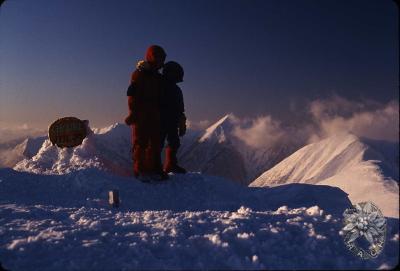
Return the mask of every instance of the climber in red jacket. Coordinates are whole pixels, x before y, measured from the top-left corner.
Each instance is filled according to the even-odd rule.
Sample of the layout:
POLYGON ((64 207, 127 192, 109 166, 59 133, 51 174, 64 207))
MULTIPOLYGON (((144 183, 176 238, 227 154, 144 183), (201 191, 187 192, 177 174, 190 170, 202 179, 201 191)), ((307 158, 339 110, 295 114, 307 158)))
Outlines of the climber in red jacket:
POLYGON ((168 178, 168 175, 163 171, 161 161, 160 128, 160 104, 163 94, 163 80, 161 74, 157 71, 163 66, 166 56, 166 54, 162 47, 155 45, 151 45, 147 50, 145 57, 147 61, 140 61, 137 66, 131 77, 131 82, 127 92, 128 100, 129 114, 125 121, 126 124, 131 126, 132 130, 132 144, 133 172, 136 177, 144 177, 150 175, 158 175, 162 180, 168 178))

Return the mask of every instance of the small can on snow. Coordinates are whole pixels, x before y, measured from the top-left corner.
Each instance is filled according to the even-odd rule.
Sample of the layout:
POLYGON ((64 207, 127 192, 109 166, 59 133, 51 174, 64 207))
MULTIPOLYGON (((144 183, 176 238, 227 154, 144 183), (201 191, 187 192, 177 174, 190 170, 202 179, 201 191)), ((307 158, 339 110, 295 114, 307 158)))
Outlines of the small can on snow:
POLYGON ((109 203, 112 207, 117 208, 119 207, 120 202, 119 195, 119 191, 116 189, 109 191, 109 203))

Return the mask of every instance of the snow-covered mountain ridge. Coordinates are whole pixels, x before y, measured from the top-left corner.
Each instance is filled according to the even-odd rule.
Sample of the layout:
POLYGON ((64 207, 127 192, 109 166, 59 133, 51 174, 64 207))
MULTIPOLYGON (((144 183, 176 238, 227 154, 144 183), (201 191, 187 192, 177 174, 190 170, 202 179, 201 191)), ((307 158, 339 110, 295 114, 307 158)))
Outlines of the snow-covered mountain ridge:
POLYGON ((366 139, 361 139, 349 133, 340 133, 316 143, 310 144, 297 151, 264 173, 249 185, 253 187, 274 186, 291 183, 324 184, 339 187, 347 193, 352 202, 358 202, 372 200, 379 206, 386 215, 394 217, 398 217, 399 209, 398 185, 399 169, 396 161, 398 153, 398 143, 387 143, 386 147, 384 143, 366 139))
POLYGON ((198 171, 212 175, 221 176, 235 181, 242 184, 247 185, 263 172, 282 160, 303 145, 303 142, 296 141, 296 138, 289 141, 279 141, 270 146, 256 148, 247 144, 236 135, 236 129, 240 127, 238 119, 232 114, 228 114, 206 129, 184 141, 183 147, 179 154, 180 160, 183 165, 191 171, 198 171))
MULTIPOLYGON (((256 149, 247 145, 234 135, 234 131, 238 124, 234 115, 228 114, 203 131, 188 130, 187 134, 182 139, 182 145, 178 153, 179 161, 187 170, 194 172, 202 172, 206 174, 224 177, 242 184, 246 185, 255 178, 291 153, 295 151, 299 144, 290 143, 284 144, 280 143, 270 147, 256 149)), ((93 130, 80 146, 70 149, 61 149, 51 144, 49 140, 42 139, 42 145, 37 151, 29 157, 18 155, 13 159, 19 161, 12 167, 17 170, 45 174, 62 174, 81 169, 94 167, 111 172, 118 175, 127 176, 132 174, 130 127, 119 123, 107 127, 93 130)))
MULTIPOLYGON (((348 133, 340 133, 315 143, 307 145, 296 151, 294 147, 301 144, 280 142, 267 148, 251 148, 234 135, 239 121, 232 115, 227 115, 203 131, 191 131, 183 138, 179 156, 180 163, 190 171, 223 177, 245 185, 247 180, 253 178, 252 186, 274 186, 290 183, 300 183, 323 184, 339 187, 348 193, 352 202, 372 200, 384 210, 385 215, 398 218, 398 180, 399 176, 398 157, 398 143, 380 141, 357 137, 348 133)), ((3 156, 12 157, 16 160, 21 159, 13 168, 17 170, 43 174, 64 174, 87 168, 96 168, 123 176, 132 176, 130 127, 118 123, 105 128, 93 130, 80 146, 70 149, 61 149, 53 145, 44 137, 26 140, 20 143, 10 152, 3 152, 3 156)))

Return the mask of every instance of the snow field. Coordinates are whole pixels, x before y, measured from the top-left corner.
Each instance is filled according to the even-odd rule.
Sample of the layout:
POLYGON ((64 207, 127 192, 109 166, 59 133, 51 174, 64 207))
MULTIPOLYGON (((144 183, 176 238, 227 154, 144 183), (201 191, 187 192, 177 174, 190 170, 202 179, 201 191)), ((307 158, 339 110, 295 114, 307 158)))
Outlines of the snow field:
POLYGON ((94 169, 87 169, 63 175, 42 175, 15 171, 11 169, 0 169, 0 261, 7 270, 77 270, 188 269, 317 269, 349 268, 356 269, 394 267, 397 263, 399 250, 398 219, 390 221, 385 249, 377 259, 370 261, 360 260, 346 249, 339 231, 343 227, 341 213, 350 203, 345 193, 337 188, 324 185, 292 184, 269 188, 245 187, 223 179, 195 173, 172 175, 168 182, 156 184, 144 184, 132 178, 116 176, 94 169), (112 189, 119 189, 121 198, 121 207, 115 210, 107 205, 107 192, 112 189))

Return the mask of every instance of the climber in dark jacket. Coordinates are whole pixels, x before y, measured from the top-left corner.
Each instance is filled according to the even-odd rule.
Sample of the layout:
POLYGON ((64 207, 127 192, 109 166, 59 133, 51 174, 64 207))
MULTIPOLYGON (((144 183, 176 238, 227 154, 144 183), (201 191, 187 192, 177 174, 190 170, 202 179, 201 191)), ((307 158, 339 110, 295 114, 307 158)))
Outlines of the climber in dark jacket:
POLYGON ((168 175, 163 170, 161 162, 160 127, 161 129, 160 116, 160 105, 164 89, 162 75, 157 71, 163 66, 166 56, 165 51, 160 46, 154 45, 148 48, 146 54, 146 61, 140 61, 137 66, 131 77, 131 82, 127 92, 128 100, 129 115, 125 120, 126 124, 131 126, 132 130, 132 143, 133 172, 136 177, 141 177, 154 174, 158 175, 163 179, 167 179, 168 175))
POLYGON ((183 97, 181 89, 176 84, 183 81, 184 71, 182 67, 177 63, 173 61, 169 61, 164 66, 162 72, 164 81, 164 95, 161 104, 161 146, 163 147, 166 139, 168 144, 166 149, 165 156, 164 171, 167 173, 171 172, 178 173, 186 173, 186 170, 178 165, 177 156, 177 152, 180 146, 180 141, 179 137, 184 135, 186 132, 186 120, 183 97))

